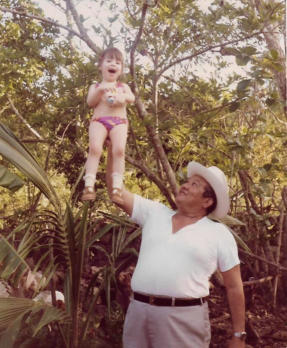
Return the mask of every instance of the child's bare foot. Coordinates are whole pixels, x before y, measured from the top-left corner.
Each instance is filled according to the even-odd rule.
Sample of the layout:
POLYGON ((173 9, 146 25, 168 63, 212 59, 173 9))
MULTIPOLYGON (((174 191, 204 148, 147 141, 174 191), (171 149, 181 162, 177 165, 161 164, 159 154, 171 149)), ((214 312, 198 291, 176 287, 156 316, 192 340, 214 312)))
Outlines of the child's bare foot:
POLYGON ((124 203, 122 196, 122 190, 119 188, 113 188, 111 196, 111 200, 115 203, 120 204, 120 205, 124 203))
POLYGON ((95 200, 96 196, 96 193, 93 187, 87 186, 89 187, 85 187, 81 197, 81 200, 84 201, 95 200))

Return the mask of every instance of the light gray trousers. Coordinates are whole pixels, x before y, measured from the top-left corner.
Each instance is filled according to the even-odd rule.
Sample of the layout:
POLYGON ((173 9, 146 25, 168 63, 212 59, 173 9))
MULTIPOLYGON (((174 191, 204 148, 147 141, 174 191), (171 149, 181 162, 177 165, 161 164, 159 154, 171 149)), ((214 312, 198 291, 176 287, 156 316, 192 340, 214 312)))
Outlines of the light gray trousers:
POLYGON ((123 339, 123 344, 124 348, 208 348, 211 336, 208 309, 208 305, 206 301, 203 305, 183 307, 164 307, 151 305, 131 299, 124 324, 123 339))

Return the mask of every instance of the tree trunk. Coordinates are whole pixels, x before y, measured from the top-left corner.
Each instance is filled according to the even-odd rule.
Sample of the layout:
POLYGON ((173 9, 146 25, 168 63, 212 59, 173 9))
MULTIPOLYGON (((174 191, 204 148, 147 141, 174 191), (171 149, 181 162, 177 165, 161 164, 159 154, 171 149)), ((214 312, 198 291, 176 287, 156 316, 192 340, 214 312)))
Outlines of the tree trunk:
MULTIPOLYGON (((281 253, 282 257, 281 258, 281 262, 280 262, 282 266, 287 267, 287 213, 286 215, 287 207, 287 186, 285 186, 282 191, 282 197, 285 208, 285 213, 283 225, 282 234, 282 238, 281 253)), ((283 293, 287 294, 287 272, 283 272, 282 274, 281 281, 282 281, 283 293)), ((286 301, 287 303, 287 300, 285 296, 286 301)))

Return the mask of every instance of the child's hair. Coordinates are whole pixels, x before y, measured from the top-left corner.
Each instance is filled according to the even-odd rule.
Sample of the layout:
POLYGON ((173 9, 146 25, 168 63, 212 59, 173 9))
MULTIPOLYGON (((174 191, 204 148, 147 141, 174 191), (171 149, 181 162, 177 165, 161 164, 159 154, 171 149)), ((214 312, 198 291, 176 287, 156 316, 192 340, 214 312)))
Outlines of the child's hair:
POLYGON ((110 47, 106 49, 101 53, 101 54, 99 58, 99 66, 100 66, 105 58, 106 57, 114 58, 122 62, 121 63, 123 68, 124 62, 123 55, 120 50, 114 47, 110 47))

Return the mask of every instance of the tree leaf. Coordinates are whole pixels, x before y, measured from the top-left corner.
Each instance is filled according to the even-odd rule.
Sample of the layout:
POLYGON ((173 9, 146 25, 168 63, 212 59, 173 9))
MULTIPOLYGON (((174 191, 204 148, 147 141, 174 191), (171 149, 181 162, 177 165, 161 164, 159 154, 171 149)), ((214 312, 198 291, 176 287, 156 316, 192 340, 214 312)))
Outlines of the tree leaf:
POLYGON ((21 276, 26 272, 26 271, 30 269, 28 265, 24 259, 14 247, 3 237, 0 238, 0 262, 1 266, 0 271, 0 277, 7 280, 12 276, 16 279, 16 286, 21 276))
POLYGON ((244 66, 250 61, 250 57, 247 55, 237 55, 236 58, 236 63, 240 66, 244 66))
POLYGON ((237 91, 242 91, 246 90, 249 85, 250 85, 251 81, 251 79, 247 79, 240 81, 237 86, 237 91))
POLYGON ((1 123, 0 124, 0 154, 4 157, 16 167, 32 181, 39 189, 51 202, 54 206, 60 210, 60 205, 58 197, 47 176, 45 172, 37 162, 33 156, 28 150, 18 139, 11 131, 8 127, 1 123))
POLYGON ((277 50, 276 49, 272 49, 271 48, 270 53, 273 59, 277 60, 279 56, 279 54, 277 50))
POLYGON ((12 173, 5 167, 4 166, 0 165, 0 186, 4 187, 12 191, 12 192, 16 192, 19 189, 24 185, 24 181, 18 176, 16 174, 12 173))
POLYGON ((1 336, 0 345, 2 347, 12 347, 21 329, 22 320, 25 315, 31 316, 36 315, 40 316, 37 321, 37 324, 34 326, 30 326, 33 331, 33 337, 39 332, 39 330, 51 322, 56 321, 66 321, 68 318, 67 314, 63 311, 49 305, 29 299, 23 298, 16 298, 12 297, 10 298, 0 298, 0 329, 3 331, 1 336))

